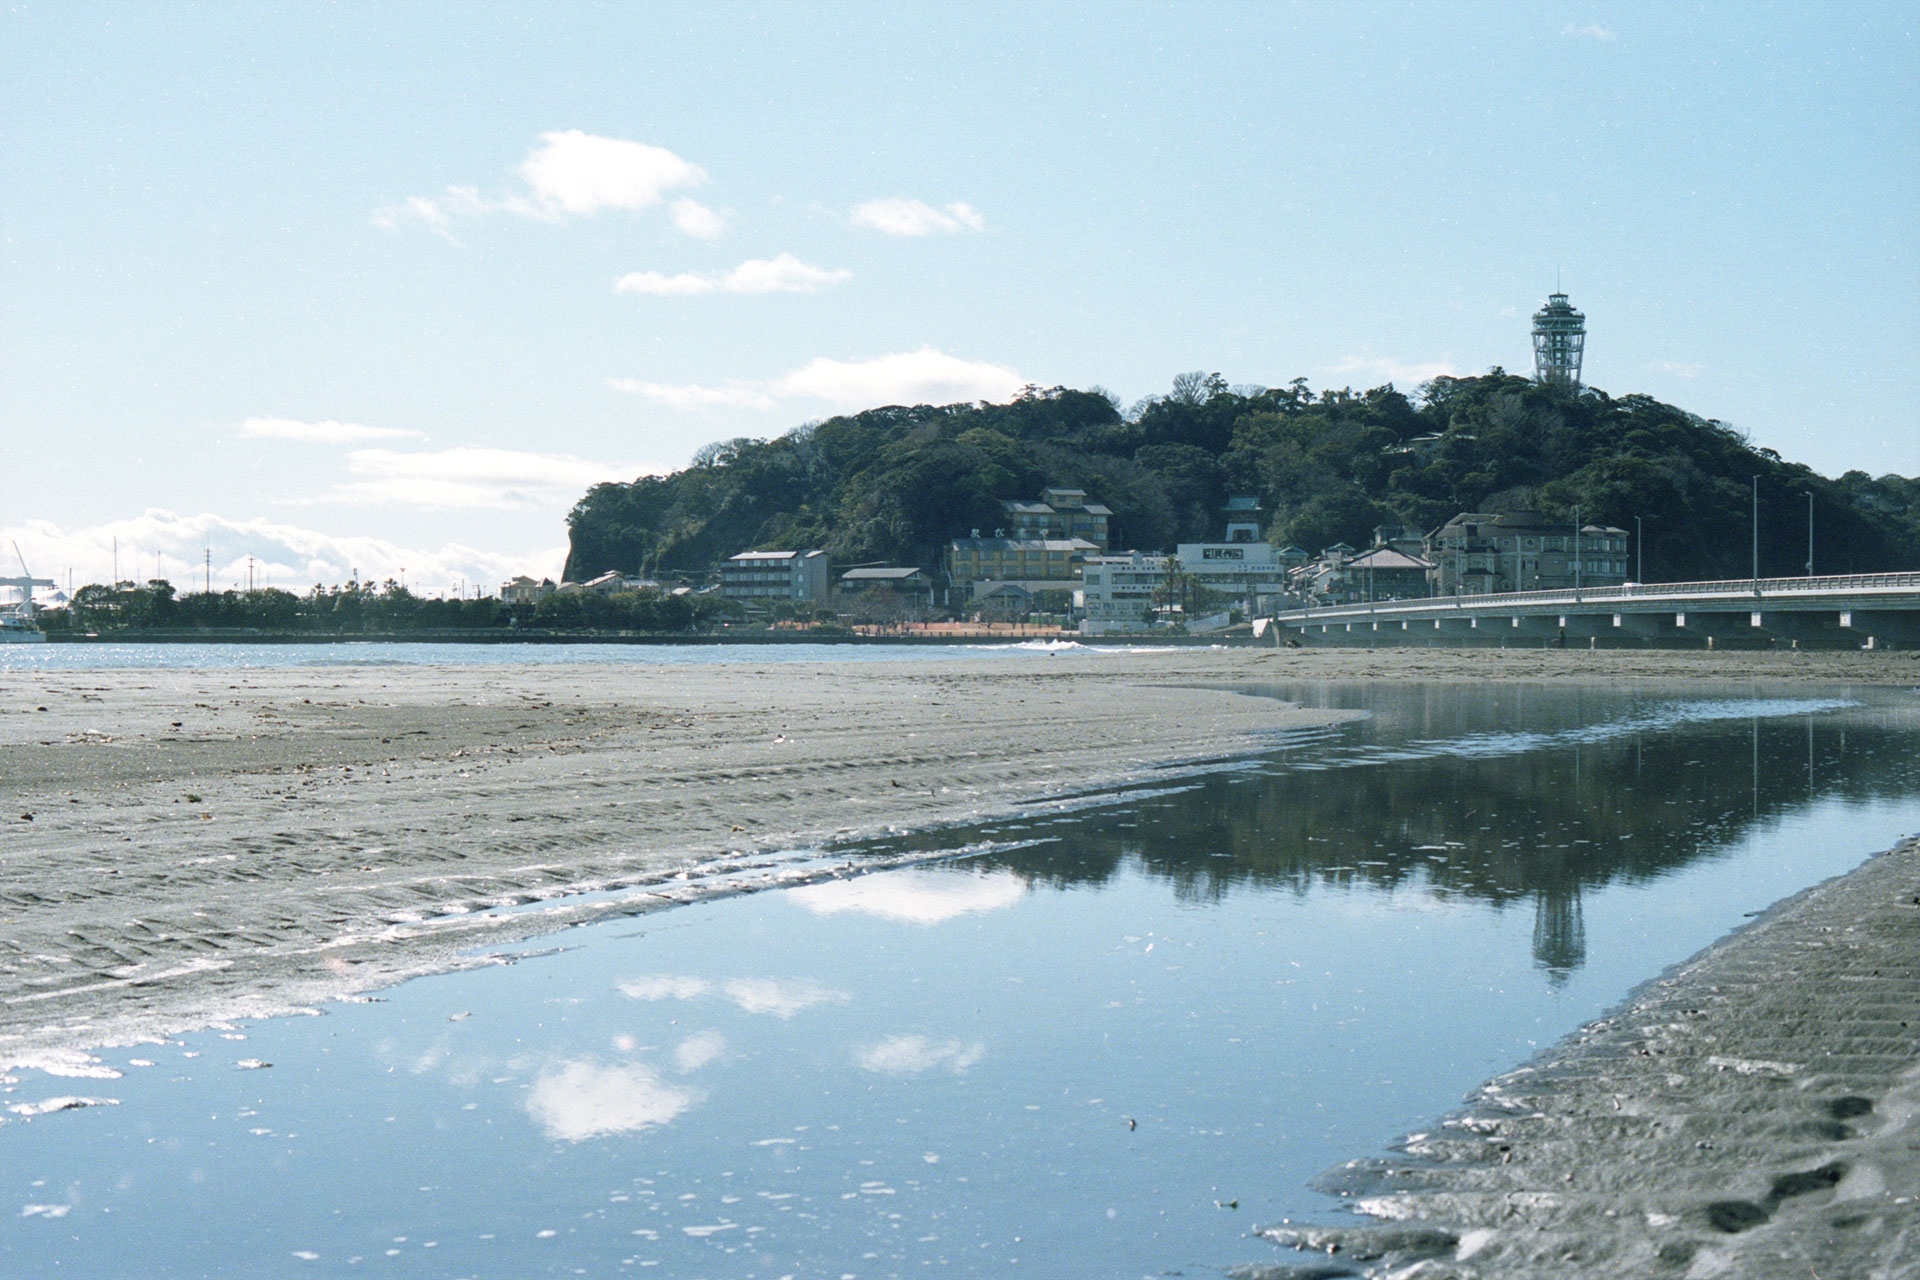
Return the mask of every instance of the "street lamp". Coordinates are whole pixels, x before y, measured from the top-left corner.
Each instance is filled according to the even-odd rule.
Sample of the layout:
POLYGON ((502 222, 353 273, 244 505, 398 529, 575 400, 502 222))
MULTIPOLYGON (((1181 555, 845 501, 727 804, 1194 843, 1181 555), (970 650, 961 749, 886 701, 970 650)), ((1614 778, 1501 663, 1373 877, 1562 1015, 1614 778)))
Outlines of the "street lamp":
POLYGON ((1752 579, 1757 585, 1758 577, 1758 485, 1759 475, 1755 474, 1752 478, 1752 579))
POLYGON ((1642 518, 1636 514, 1635 519, 1636 582, 1645 584, 1644 567, 1644 552, 1642 526, 1642 518))

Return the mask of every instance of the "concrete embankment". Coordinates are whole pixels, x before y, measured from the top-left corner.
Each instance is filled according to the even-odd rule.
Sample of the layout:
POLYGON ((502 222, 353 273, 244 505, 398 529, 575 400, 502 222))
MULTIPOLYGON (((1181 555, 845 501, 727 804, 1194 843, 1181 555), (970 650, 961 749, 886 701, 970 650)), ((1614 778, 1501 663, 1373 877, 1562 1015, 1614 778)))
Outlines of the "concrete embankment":
POLYGON ((1402 1143, 1394 1158, 1358 1160, 1327 1176, 1329 1188, 1351 1196, 1372 1225, 1326 1229, 1270 1228, 1262 1234, 1300 1251, 1299 1261, 1241 1272, 1248 1280, 1348 1276, 1442 1280, 1649 1276, 1883 1278, 1920 1276, 1920 841, 1910 840, 1852 872, 1799 894, 1638 991, 1615 1013, 1584 1028, 1533 1063, 1482 1086, 1465 1111, 1402 1143))

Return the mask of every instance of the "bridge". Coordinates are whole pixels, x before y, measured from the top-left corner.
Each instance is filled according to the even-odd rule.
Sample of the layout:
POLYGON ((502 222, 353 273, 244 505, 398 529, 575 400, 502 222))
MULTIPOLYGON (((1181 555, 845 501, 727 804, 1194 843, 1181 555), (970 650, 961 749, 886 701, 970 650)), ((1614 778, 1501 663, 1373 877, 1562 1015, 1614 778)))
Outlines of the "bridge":
POLYGON ((1506 647, 1570 646, 1905 648, 1920 647, 1920 572, 1884 574, 1652 584, 1382 601, 1286 610, 1265 621, 1259 631, 1276 630, 1275 642, 1314 645, 1484 645, 1506 647))

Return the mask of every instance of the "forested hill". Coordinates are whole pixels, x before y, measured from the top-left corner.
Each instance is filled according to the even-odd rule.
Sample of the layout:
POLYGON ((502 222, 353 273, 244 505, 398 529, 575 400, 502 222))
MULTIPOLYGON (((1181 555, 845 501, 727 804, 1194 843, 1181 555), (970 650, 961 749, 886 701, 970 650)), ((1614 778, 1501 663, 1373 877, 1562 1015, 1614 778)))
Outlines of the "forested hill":
POLYGON ((1364 548, 1381 524, 1428 531, 1459 512, 1528 509, 1632 530, 1638 516, 1645 531, 1645 575, 1651 581, 1742 577, 1750 573, 1752 483, 1759 476, 1761 576, 1797 576, 1807 561, 1808 493, 1813 495, 1816 573, 1920 569, 1920 480, 1851 471, 1834 481, 1749 443, 1738 431, 1647 397, 1547 386, 1496 369, 1483 377, 1435 379, 1414 400, 1392 388, 1311 392, 1303 379, 1283 388, 1228 387, 1218 376, 1181 375, 1171 391, 1124 414, 1104 392, 1030 388, 1012 403, 883 408, 806 425, 773 440, 737 439, 705 447, 686 471, 593 487, 571 511, 567 577, 579 581, 609 570, 645 575, 696 574, 741 550, 826 548, 836 566, 864 563, 938 566, 948 539, 999 526, 1002 499, 1033 498, 1048 485, 1080 488, 1112 509, 1115 549, 1169 550, 1178 542, 1217 539, 1227 496, 1257 493, 1267 514, 1269 540, 1315 552, 1339 541, 1364 548))

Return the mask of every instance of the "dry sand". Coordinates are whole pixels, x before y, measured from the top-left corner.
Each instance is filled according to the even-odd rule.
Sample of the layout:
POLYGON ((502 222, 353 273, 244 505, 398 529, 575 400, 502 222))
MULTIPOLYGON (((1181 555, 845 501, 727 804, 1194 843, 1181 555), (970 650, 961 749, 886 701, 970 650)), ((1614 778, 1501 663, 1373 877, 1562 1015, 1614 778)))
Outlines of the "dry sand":
MULTIPOLYGON (((1161 768, 1240 755, 1328 717, 1231 690, 1304 680, 1920 684, 1920 654, 1191 649, 898 663, 320 668, 0 674, 0 1067, 289 1010, 425 972, 490 961, 473 950, 616 912, 858 869, 822 843, 1001 815, 1042 799, 1098 792, 1161 768)), ((1637 1002, 1527 1070, 1490 1085, 1479 1107, 1391 1165, 1358 1164, 1344 1176, 1397 1226, 1273 1237, 1313 1251, 1274 1275, 1530 1276, 1901 1275, 1920 1272, 1920 1164, 1913 1121, 1920 1112, 1920 850, 1906 849, 1805 895, 1646 990, 1637 1002)))

